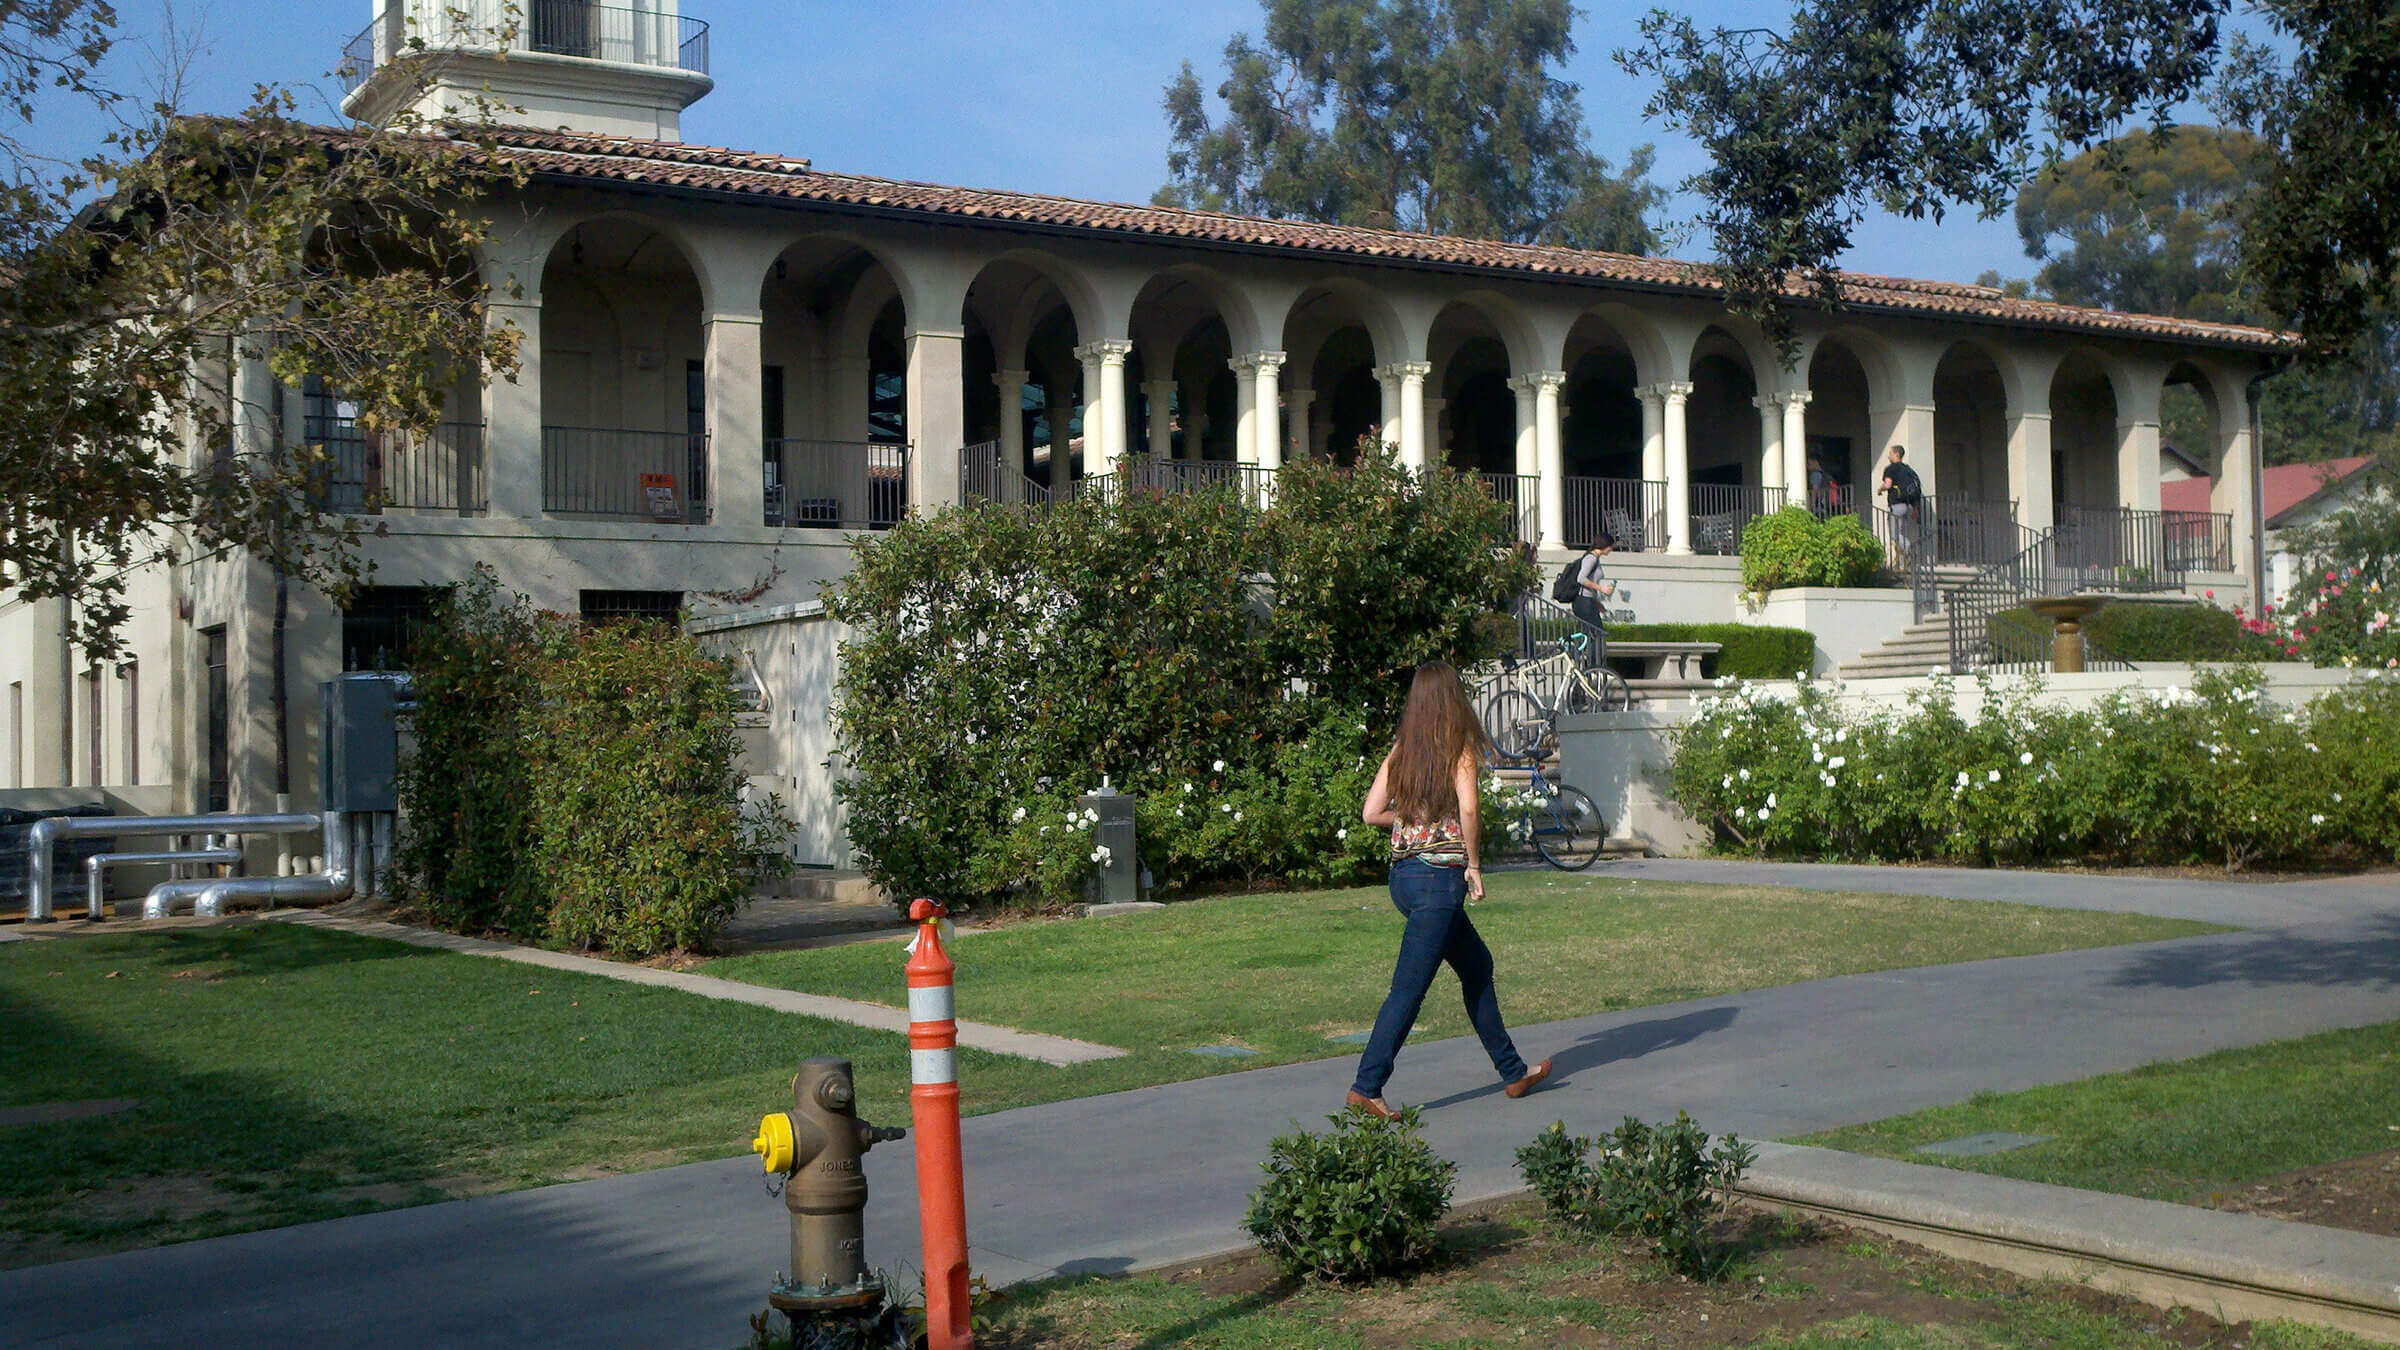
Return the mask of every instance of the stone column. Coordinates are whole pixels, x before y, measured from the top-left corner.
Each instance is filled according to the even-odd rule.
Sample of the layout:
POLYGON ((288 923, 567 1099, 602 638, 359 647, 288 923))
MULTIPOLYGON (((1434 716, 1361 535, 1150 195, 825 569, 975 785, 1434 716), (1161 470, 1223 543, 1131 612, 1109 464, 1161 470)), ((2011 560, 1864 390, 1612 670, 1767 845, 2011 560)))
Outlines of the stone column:
POLYGON ((1787 499, 1805 504, 1808 481, 1806 438, 1806 409, 1813 397, 1811 390, 1788 390, 1781 396, 1782 410, 1782 441, 1784 476, 1789 495, 1787 499))
POLYGON ((1254 366, 1255 389, 1253 398, 1256 439, 1255 459, 1262 469, 1271 472, 1280 468, 1283 460, 1282 403, 1279 387, 1279 373, 1287 355, 1281 351, 1260 351, 1250 358, 1254 366))
POLYGON ((1073 348, 1073 354, 1081 365, 1080 399, 1079 403, 1082 452, 1082 475, 1089 478, 1109 472, 1104 421, 1104 397, 1101 344, 1089 343, 1073 348))
POLYGON ((1522 375, 1510 379, 1508 384, 1515 396, 1515 472, 1521 477, 1536 477, 1540 474, 1539 435, 1537 420, 1537 379, 1531 375, 1522 375))
MULTIPOLYGON (((754 312, 719 312, 707 316, 705 332, 705 424, 710 431, 708 448, 710 520, 717 525, 755 527, 765 524, 762 426, 761 315, 754 312)), ((863 517, 866 507, 863 478, 859 499, 852 507, 863 517)))
POLYGON ((2120 506, 2130 510, 2156 512, 2162 509, 2160 470, 2160 426, 2155 420, 2119 422, 2117 429, 2119 437, 2117 479, 2120 506))
POLYGON ((2008 419, 2007 461, 2009 491, 2016 504, 2018 524, 2039 531, 2055 525, 2052 445, 2052 415, 2046 407, 2022 409, 2008 419))
POLYGON ((996 371, 991 378, 998 393, 999 415, 998 444, 1001 461, 1022 474, 1025 467, 1025 423, 1023 413, 1023 393, 1031 373, 1022 369, 996 371))
POLYGON ((1692 383, 1671 381, 1655 386, 1661 398, 1667 526, 1667 552, 1686 555, 1693 551, 1691 524, 1691 482, 1685 412, 1687 401, 1693 389, 1692 383))
POLYGON ((539 518, 544 510, 543 480, 542 331, 540 298, 537 293, 517 302, 494 290, 486 299, 487 329, 514 328, 519 335, 519 367, 513 379, 494 378, 485 385, 483 416, 485 424, 480 466, 487 512, 498 517, 539 518))
POLYGON ((1451 446, 1446 421, 1447 399, 1427 397, 1424 401, 1424 416, 1428 439, 1427 453, 1429 462, 1447 463, 1451 446))
MULTIPOLYGON (((21 753, 22 773, 16 787, 66 787, 75 783, 74 708, 76 650, 68 640, 70 613, 66 599, 53 598, 27 602, 14 612, 20 630, 29 641, 25 674, 21 753)), ((197 641, 193 629, 177 625, 174 639, 197 641)))
POLYGON ((1789 487, 1783 444, 1783 425, 1780 394, 1759 394, 1752 399, 1753 406, 1759 410, 1761 419, 1761 451, 1759 469, 1761 486, 1766 489, 1789 487))
POLYGON ((1287 459, 1314 457, 1317 453, 1312 414, 1314 391, 1306 387, 1287 388, 1283 393, 1287 425, 1286 435, 1287 459))
POLYGON ((1234 444, 1236 460, 1243 464, 1257 464, 1258 426, 1257 396, 1258 384, 1257 373, 1258 365, 1256 356, 1238 356, 1228 359, 1228 368, 1235 374, 1237 399, 1234 444))
POLYGON ((1140 387, 1145 401, 1145 424, 1148 453, 1152 460, 1163 463, 1172 458, 1173 404, 1178 385, 1173 379, 1145 381, 1140 387))
POLYGON ((1641 477, 1647 482, 1662 482, 1666 476, 1663 408, 1664 398, 1660 385, 1640 386, 1635 391, 1641 405, 1643 429, 1641 477))
POLYGON ((1372 372, 1378 380, 1380 389, 1379 420, 1379 440, 1387 451, 1397 451, 1400 444, 1402 400, 1400 366, 1395 363, 1375 368, 1372 372))
POLYGON ((960 450, 964 448, 963 369, 963 332, 911 328, 906 334, 907 362, 905 393, 909 499, 913 506, 924 511, 958 503, 960 495, 960 450))
POLYGON ((1537 511, 1541 546, 1565 548, 1564 473, 1560 396, 1568 376, 1562 371, 1533 372, 1529 378, 1534 382, 1536 439, 1537 511))
MULTIPOLYGON (((1102 467, 1099 473, 1115 473, 1126 462, 1129 422, 1124 376, 1125 361, 1133 349, 1133 343, 1123 340, 1105 340, 1091 344, 1098 377, 1098 435, 1102 467)), ((1088 457, 1095 439, 1091 413, 1087 409, 1085 437, 1088 457)))
POLYGON ((2261 466, 2250 407, 2241 385, 2218 387, 2220 456, 2211 487, 2211 511, 2230 515, 2232 564, 2249 581, 2255 606, 2257 596, 2267 594, 2261 556, 2261 466))
POLYGON ((1073 466, 1073 425, 1076 400, 1067 372, 1053 367, 1045 381, 1045 414, 1051 431, 1050 482, 1053 489, 1062 489, 1071 482, 1073 466))
POLYGON ((1386 442, 1396 445, 1400 464, 1413 470, 1423 470, 1427 463, 1424 408, 1424 380, 1432 368, 1429 362, 1394 362, 1378 369, 1375 374, 1386 382, 1386 442), (1396 396, 1397 410, 1397 438, 1393 437, 1392 418, 1396 396))

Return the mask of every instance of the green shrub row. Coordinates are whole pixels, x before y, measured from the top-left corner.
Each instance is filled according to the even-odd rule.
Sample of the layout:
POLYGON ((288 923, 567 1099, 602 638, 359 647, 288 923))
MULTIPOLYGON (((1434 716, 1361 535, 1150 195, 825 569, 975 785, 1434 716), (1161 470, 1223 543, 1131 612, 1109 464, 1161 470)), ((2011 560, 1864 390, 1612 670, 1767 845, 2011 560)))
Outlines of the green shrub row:
MULTIPOLYGON (((1330 1132, 1297 1131, 1274 1139, 1262 1168, 1266 1179, 1252 1197, 1243 1226, 1286 1275, 1305 1280, 1353 1282, 1402 1273, 1426 1263, 1439 1252, 1438 1224, 1450 1207, 1456 1167, 1435 1154, 1419 1134, 1420 1111, 1408 1107, 1389 1120, 1353 1108, 1330 1117, 1330 1132)), ((1520 1171, 1551 1217, 1585 1234, 1629 1234, 1647 1241, 1673 1271, 1698 1280, 1721 1274, 1732 1255, 1710 1230, 1725 1209, 1724 1196, 1753 1162, 1756 1150, 1731 1135, 1716 1143, 1682 1111, 1671 1124, 1652 1126, 1632 1116, 1600 1140, 1568 1136, 1563 1123, 1554 1123, 1515 1154, 1520 1171)))
POLYGON ((1278 475, 1275 504, 1262 512, 1227 491, 1087 497, 1033 514, 983 504, 910 521, 859 546, 855 569, 827 594, 829 607, 854 633, 844 648, 834 721, 851 774, 839 787, 863 870, 892 896, 930 895, 955 905, 1046 906, 1078 900, 1101 849, 1074 799, 1108 778, 1136 797, 1140 860, 1162 889, 1275 878, 1306 885, 1342 885, 1379 872, 1389 849, 1356 816, 1416 665, 1437 658, 1464 668, 1493 654, 1509 630, 1490 621, 1536 581, 1531 563, 1490 544, 1508 513, 1473 477, 1440 470, 1418 476, 1371 452, 1354 469, 1299 463, 1278 475))
POLYGON ((1821 517, 1796 504, 1751 520, 1743 530, 1740 546, 1744 590, 1757 594, 1788 587, 1863 587, 1871 584, 1885 561, 1882 546, 1856 515, 1842 514, 1821 517))
POLYGON ((1811 672, 1816 648, 1814 635, 1805 629, 1731 623, 1652 623, 1609 626, 1609 641, 1700 641, 1721 643, 1721 651, 1703 660, 1703 673, 1710 678, 1729 677, 1747 680, 1780 680, 1806 676, 1811 672))
POLYGON ((2044 702, 2038 680, 2003 691, 1984 681, 1982 714, 1971 722, 1959 714, 1950 681, 1938 679, 1899 710, 1839 706, 1820 686, 1805 684, 1788 700, 1747 684, 1701 701, 1675 738, 1669 776, 1675 801, 1732 847, 1767 856, 1848 859, 1956 859, 1983 863, 2087 860, 2144 865, 2400 861, 2400 678, 2365 677, 2300 709, 2282 709, 2264 695, 2255 668, 2200 671, 2189 688, 2125 689, 2084 710, 2044 702))
MULTIPOLYGON (((2247 631, 2238 615, 2205 603, 2119 602, 2104 606, 2083 623, 2083 631, 2093 645, 2110 656, 2128 662, 2224 662, 2271 660, 2280 655, 2274 643, 2263 635, 2247 631)), ((1995 645, 2009 650, 2047 653, 2054 631, 2052 622, 2028 610, 2012 609, 1991 617, 1995 645)))
POLYGON ((703 949, 747 892, 765 855, 771 857, 780 814, 769 801, 745 815, 735 722, 738 708, 727 670, 672 624, 630 623, 596 627, 530 609, 520 598, 502 596, 485 568, 454 592, 410 653, 416 694, 412 749, 401 769, 403 831, 396 859, 402 898, 442 927, 559 942, 635 959, 678 949, 703 949))

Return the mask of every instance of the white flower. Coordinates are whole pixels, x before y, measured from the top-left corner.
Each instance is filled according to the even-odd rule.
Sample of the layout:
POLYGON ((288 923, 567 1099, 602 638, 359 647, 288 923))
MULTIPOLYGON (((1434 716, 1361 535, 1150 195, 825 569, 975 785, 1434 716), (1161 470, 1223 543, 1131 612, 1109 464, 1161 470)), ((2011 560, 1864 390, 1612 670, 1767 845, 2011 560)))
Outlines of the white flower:
POLYGON ((1337 841, 1345 841, 1347 836, 1347 828, 1337 829, 1337 841))
POLYGON ((1737 807, 1736 811, 1737 819, 1747 819, 1749 814, 1747 808, 1743 807, 1737 807))
POLYGON ((2332 801, 2337 804, 2343 802, 2343 796, 2338 792, 2332 793, 2332 801))
POLYGON ((2001 772, 1997 769, 1991 769, 1988 774, 1988 781, 1992 783, 1998 783, 2001 779, 2001 772))
POLYGON ((1763 808, 1758 812, 1758 819, 1763 823, 1769 819, 1770 813, 1767 809, 1763 808))
POLYGON ((1957 774, 1956 786, 1962 788, 1967 785, 1970 776, 1967 771, 1962 770, 1957 774))
POLYGON ((1233 814, 1233 819, 1237 822, 1241 821, 1243 817, 1243 813, 1237 810, 1233 814))
POLYGON ((1838 771, 1847 765, 1846 756, 1834 756, 1828 760, 1826 766, 1828 770, 1838 771))
POLYGON ((1226 766, 1224 761, 1220 759, 1213 762, 1213 771, 1220 772, 1224 771, 1226 766))
POLYGON ((1184 809, 1181 805, 1177 805, 1174 809, 1174 813, 1178 818, 1182 817, 1184 813, 1184 809))
POLYGON ((1848 728, 1841 728, 1836 731, 1834 738, 1837 744, 1846 742, 1848 733, 1848 728))
POLYGON ((1012 821, 1021 821, 1027 816, 1026 808, 1019 806, 1013 813, 1011 817, 1012 821))
POLYGON ((1746 768, 1741 768, 1738 775, 1741 780, 1745 782, 1749 781, 1751 777, 1751 772, 1746 768))
POLYGON ((1722 788, 1730 789, 1734 781, 1733 775, 1728 774, 1722 778, 1722 788))
POLYGON ((1233 811, 1233 807, 1228 803, 1220 803, 1220 812, 1229 813, 1233 811))
POLYGON ((2021 754, 2019 758, 2020 764, 2024 766, 2030 766, 2034 760, 2033 752, 2027 751, 2021 754))
POLYGON ((1182 787, 1182 792, 1189 795, 1194 789, 1194 785, 1187 781, 1182 787))
POLYGON ((2324 824, 2326 817, 2321 814, 2312 814, 2310 818, 2310 824, 2320 826, 2324 824))
POLYGON ((2313 742, 2307 742, 2306 749, 2312 753, 2320 753, 2318 745, 2313 742))
POLYGON ((1774 792, 1770 792, 1765 804, 1769 808, 1775 807, 1778 803, 1778 794, 1774 792))
POLYGON ((1093 823, 1097 823, 1099 819, 1096 809, 1092 808, 1086 808, 1084 812, 1084 816, 1087 821, 1093 823))

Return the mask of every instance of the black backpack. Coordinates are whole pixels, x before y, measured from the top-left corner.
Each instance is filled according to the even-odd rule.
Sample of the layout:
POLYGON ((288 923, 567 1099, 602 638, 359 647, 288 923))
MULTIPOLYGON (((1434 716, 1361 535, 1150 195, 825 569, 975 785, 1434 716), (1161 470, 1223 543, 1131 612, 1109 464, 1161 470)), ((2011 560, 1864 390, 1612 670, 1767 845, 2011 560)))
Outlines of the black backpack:
POLYGON ((1552 600, 1562 604, 1571 604, 1579 593, 1578 576, 1583 558, 1579 555, 1564 566, 1557 575, 1550 589, 1552 600))

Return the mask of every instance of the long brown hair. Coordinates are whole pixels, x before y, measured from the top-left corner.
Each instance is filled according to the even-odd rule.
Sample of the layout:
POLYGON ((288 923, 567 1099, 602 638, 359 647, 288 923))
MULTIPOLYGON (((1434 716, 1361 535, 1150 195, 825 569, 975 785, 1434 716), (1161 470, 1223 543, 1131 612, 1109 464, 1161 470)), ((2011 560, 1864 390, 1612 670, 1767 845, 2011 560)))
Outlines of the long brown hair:
POLYGON ((1472 752, 1480 762, 1491 746, 1453 666, 1436 660, 1417 667, 1396 737, 1386 787, 1393 812, 1403 823, 1424 824, 1451 820, 1459 815, 1455 776, 1460 758, 1472 752))

